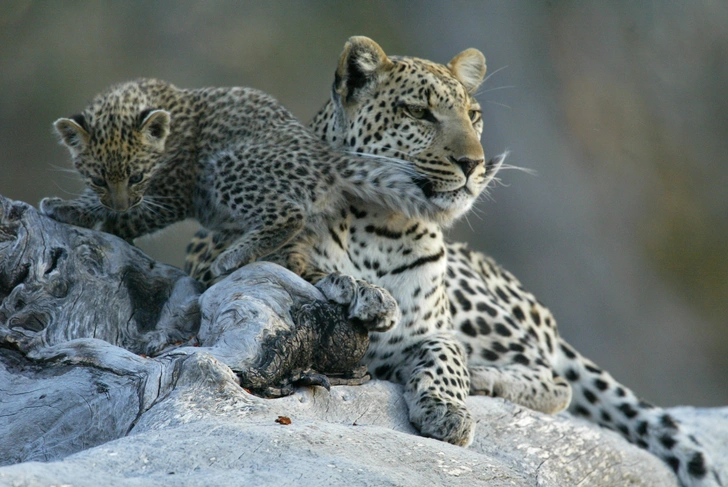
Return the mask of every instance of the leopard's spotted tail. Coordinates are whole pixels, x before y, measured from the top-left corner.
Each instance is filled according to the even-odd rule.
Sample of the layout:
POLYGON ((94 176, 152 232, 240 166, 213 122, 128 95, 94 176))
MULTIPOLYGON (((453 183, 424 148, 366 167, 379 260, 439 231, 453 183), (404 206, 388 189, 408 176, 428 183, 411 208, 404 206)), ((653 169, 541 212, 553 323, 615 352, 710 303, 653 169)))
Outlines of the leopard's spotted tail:
POLYGON ((618 382, 609 374, 581 355, 559 337, 554 356, 553 367, 558 374, 567 379, 573 390, 569 411, 618 432, 631 442, 651 452, 667 463, 675 472, 684 487, 715 487, 723 485, 710 460, 695 437, 690 432, 665 410, 641 400, 630 390, 618 382))

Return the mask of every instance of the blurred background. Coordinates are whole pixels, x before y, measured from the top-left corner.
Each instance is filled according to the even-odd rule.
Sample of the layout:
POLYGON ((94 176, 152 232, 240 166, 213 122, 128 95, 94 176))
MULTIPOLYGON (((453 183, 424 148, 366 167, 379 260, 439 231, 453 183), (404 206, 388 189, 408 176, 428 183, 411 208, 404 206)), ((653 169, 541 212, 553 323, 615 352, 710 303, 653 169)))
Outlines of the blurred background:
MULTIPOLYGON (((79 112, 94 95, 111 84, 141 76, 158 77, 184 87, 249 85, 271 93, 306 123, 327 99, 338 57, 348 36, 368 35, 388 53, 416 56, 445 63, 464 48, 477 47, 486 55, 490 77, 479 92, 485 124, 483 141, 487 157, 511 149, 510 164, 536 170, 536 176, 517 171, 502 171, 502 181, 450 235, 494 256, 554 311, 564 338, 646 399, 665 405, 728 406, 728 39, 728 1, 702 0, 687 2, 621 1, 426 1, 372 0, 365 2, 305 1, 217 2, 49 2, 13 0, 0 3, 0 195, 36 204, 44 196, 74 197, 83 187, 72 175, 58 170, 70 168, 68 153, 56 141, 50 126, 55 119, 79 112)), ((139 243, 156 258, 179 266, 195 224, 187 221, 139 243)))

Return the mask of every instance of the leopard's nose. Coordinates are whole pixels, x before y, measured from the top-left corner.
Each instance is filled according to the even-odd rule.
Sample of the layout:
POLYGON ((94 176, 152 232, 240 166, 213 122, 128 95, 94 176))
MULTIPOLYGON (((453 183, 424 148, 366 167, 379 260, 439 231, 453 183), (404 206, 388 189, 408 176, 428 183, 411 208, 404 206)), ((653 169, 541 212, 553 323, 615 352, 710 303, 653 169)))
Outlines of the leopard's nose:
POLYGON ((463 172, 465 177, 467 178, 479 164, 483 164, 484 160, 482 159, 475 160, 467 157, 462 157, 454 161, 461 168, 463 172))

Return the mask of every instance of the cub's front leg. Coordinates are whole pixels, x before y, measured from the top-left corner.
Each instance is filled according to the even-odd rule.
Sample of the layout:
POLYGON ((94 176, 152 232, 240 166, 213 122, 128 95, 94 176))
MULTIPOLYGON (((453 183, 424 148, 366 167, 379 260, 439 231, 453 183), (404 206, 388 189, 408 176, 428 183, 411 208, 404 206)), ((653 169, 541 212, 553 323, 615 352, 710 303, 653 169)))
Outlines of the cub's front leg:
POLYGON ((105 220, 107 215, 108 210, 102 207, 95 192, 87 187, 80 197, 74 200, 65 200, 55 197, 51 197, 43 198, 40 203, 40 209, 43 214, 57 221, 86 228, 94 228, 105 220))
POLYGON ((187 205, 185 199, 166 197, 163 204, 155 202, 153 197, 146 198, 137 206, 123 212, 118 212, 107 209, 101 205, 95 192, 87 188, 81 196, 74 200, 63 200, 59 198, 44 198, 40 203, 40 208, 42 213, 60 222, 98 230, 113 234, 131 243, 136 238, 166 227, 170 224, 183 219, 187 216, 187 205))
POLYGON ((274 253, 301 232, 305 224, 305 215, 302 209, 292 205, 280 207, 277 215, 265 216, 255 220, 241 216, 241 220, 250 222, 249 228, 239 233, 233 230, 223 230, 224 240, 232 243, 216 257, 210 269, 214 278, 228 274, 245 265, 274 253))

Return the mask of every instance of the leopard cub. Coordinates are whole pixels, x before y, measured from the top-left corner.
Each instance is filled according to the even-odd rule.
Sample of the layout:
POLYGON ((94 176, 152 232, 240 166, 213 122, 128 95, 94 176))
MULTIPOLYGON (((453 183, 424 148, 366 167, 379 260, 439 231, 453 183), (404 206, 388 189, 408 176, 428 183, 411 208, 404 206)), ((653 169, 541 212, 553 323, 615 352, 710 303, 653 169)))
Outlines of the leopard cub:
POLYGON ((57 198, 43 198, 40 207, 44 214, 63 222, 106 231, 129 241, 191 216, 232 244, 214 260, 211 270, 217 277, 279 249, 303 229, 326 231, 325 220, 345 207, 347 194, 412 215, 425 215, 438 211, 418 185, 416 170, 407 162, 341 153, 317 138, 272 97, 249 87, 181 89, 160 80, 141 79, 113 86, 96 97, 81 114, 57 120, 54 124, 63 144, 70 150, 76 170, 83 176, 88 187, 78 199, 67 201, 57 198))

